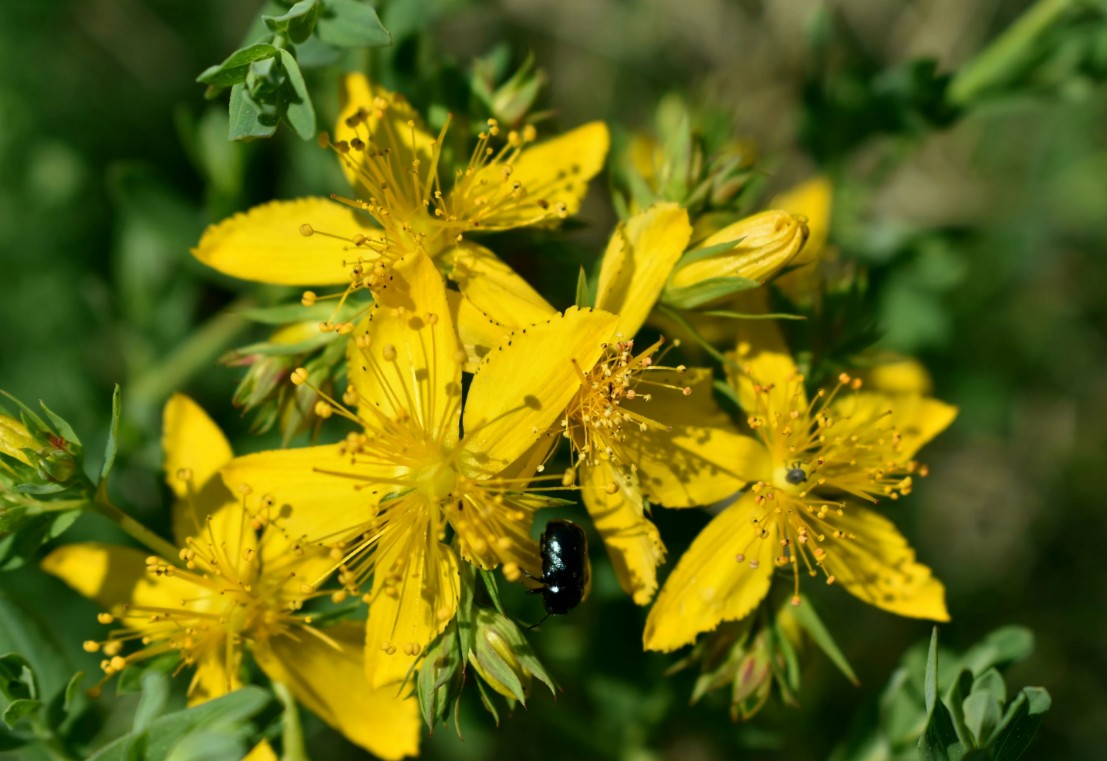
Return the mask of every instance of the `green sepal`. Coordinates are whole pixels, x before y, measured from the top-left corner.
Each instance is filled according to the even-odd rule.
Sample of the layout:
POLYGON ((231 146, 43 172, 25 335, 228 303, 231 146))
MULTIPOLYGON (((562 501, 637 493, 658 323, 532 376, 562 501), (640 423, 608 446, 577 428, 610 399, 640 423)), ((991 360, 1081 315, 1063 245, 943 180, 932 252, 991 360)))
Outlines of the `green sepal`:
POLYGON ((594 298, 589 283, 588 277, 585 269, 582 264, 579 271, 576 288, 575 301, 575 305, 579 308, 584 308, 593 306, 594 298))
POLYGON ((662 295, 663 304, 680 309, 692 309, 737 293, 757 288, 761 285, 758 281, 740 277, 726 277, 710 278, 688 286, 677 288, 667 288, 662 295))
POLYGON ((238 50, 221 63, 210 67, 204 71, 197 77, 196 81, 217 88, 224 88, 245 82, 252 63, 276 56, 279 49, 268 43, 258 43, 238 50))
POLYGON ((816 644, 848 679, 856 686, 860 683, 849 662, 836 643, 815 610, 809 598, 802 595, 800 605, 793 608, 790 613, 816 644))
POLYGON ((103 463, 101 468, 98 492, 103 493, 106 488, 107 478, 114 464, 118 449, 118 438, 121 413, 121 391, 120 384, 115 384, 112 400, 112 412, 111 421, 105 446, 103 463))

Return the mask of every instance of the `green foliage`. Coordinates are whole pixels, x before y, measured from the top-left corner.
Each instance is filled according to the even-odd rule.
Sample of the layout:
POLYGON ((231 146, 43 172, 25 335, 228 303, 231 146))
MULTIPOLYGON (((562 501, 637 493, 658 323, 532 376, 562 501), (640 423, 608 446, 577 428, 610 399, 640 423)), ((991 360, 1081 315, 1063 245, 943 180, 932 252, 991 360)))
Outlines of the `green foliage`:
POLYGON ((218 698, 187 709, 167 712, 167 677, 159 672, 149 671, 143 677, 143 691, 132 731, 107 745, 89 757, 89 761, 159 761, 164 758, 184 761, 193 759, 242 757, 251 747, 256 737, 272 719, 274 701, 269 693, 257 687, 244 687, 218 698))
POLYGON ((247 42, 222 62, 203 71, 196 81, 208 85, 207 97, 214 98, 225 88, 231 87, 228 136, 233 141, 271 137, 283 120, 304 141, 316 136, 315 109, 301 69, 309 63, 330 63, 344 50, 388 45, 391 39, 372 6, 361 0, 300 0, 293 4, 285 3, 286 9, 274 1, 262 9, 253 30, 265 29, 264 39, 254 39, 255 33, 249 34, 247 42), (302 54, 297 52, 297 44, 311 51, 306 64, 302 54))
POLYGON ((1010 701, 1000 670, 1029 656, 1033 650, 1033 636, 1021 627, 1004 627, 993 632, 960 656, 939 655, 937 627, 927 647, 921 644, 906 653, 879 700, 876 727, 862 726, 832 756, 833 761, 894 761, 918 758, 928 761, 1015 761, 1025 752, 1051 702, 1048 692, 1042 687, 1024 687, 1010 701))

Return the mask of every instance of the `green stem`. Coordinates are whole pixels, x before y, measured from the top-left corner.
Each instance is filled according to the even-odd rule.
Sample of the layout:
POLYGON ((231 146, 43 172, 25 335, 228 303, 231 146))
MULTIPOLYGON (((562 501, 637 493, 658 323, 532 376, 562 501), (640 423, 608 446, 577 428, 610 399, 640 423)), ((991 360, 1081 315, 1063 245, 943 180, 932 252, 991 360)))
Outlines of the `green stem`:
POLYGON ((1024 62, 1026 54, 1034 42, 1060 15, 1074 7, 1074 0, 1039 0, 984 49, 960 69, 950 85, 947 98, 954 106, 964 106, 989 88, 1004 81, 1012 71, 1024 62))
POLYGON ((177 563, 179 552, 178 548, 149 529, 113 504, 105 494, 98 494, 91 503, 92 511, 97 513, 115 523, 130 536, 169 562, 177 563))
POLYGON ((250 324, 239 312, 254 305, 253 299, 241 298, 213 317, 165 358, 129 385, 128 394, 131 403, 142 407, 153 404, 159 404, 175 390, 183 386, 196 373, 212 364, 250 324))
POLYGON ((284 709, 282 716, 282 761, 310 761, 305 748, 303 733, 296 701, 287 686, 280 682, 274 680, 271 684, 274 692, 284 709))

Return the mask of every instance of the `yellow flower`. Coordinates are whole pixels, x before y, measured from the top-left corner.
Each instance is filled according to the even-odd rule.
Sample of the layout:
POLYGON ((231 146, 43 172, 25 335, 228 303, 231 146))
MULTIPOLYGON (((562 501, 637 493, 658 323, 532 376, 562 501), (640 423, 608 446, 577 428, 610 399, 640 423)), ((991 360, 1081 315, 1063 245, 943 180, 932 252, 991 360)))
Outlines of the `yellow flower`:
POLYGON ((576 367, 594 365, 617 318, 601 311, 572 309, 520 330, 483 360, 474 376, 462 411, 461 374, 464 355, 460 350, 442 279, 427 255, 416 253, 395 270, 394 280, 357 331, 348 359, 350 386, 332 411, 350 417, 365 429, 338 445, 262 453, 235 460, 223 469, 223 478, 232 489, 246 484, 292 507, 286 525, 292 534, 326 542, 336 549, 340 580, 349 592, 357 592, 372 578, 366 634, 365 666, 374 687, 403 681, 424 650, 455 615, 459 597, 458 557, 486 569, 502 564, 507 578, 519 578, 523 569, 538 573, 538 548, 529 533, 534 511, 549 501, 523 490, 541 465, 546 433, 581 385, 576 367), (454 544, 446 544, 447 528, 452 529, 454 544))
MULTIPOLYGON (((533 126, 503 134, 494 120, 489 122, 466 166, 457 170, 448 192, 438 174, 445 128, 437 138, 424 130, 418 115, 402 97, 371 84, 362 74, 350 74, 344 79, 343 104, 332 144, 359 198, 307 198, 269 203, 209 227, 193 252, 197 258, 221 272, 253 281, 292 285, 346 285, 348 290, 386 285, 392 266, 408 252, 420 248, 449 273, 454 266, 453 248, 468 232, 493 231, 558 221, 577 212, 591 178, 601 169, 610 143, 606 125, 594 121, 548 141, 537 142, 533 126)), ((495 316, 512 314, 491 301, 483 306, 495 316)), ((489 251, 480 256, 496 258, 489 251)))
POLYGON ((926 473, 913 459, 919 448, 953 422, 956 408, 918 395, 894 396, 859 391, 860 383, 843 374, 835 388, 807 399, 804 384, 775 326, 766 320, 745 321, 736 359, 742 371, 731 380, 762 450, 744 464, 754 485, 706 526, 669 576, 648 618, 643 640, 647 649, 669 651, 692 642, 698 633, 712 630, 722 621, 739 619, 752 612, 768 592, 774 569, 791 569, 797 602, 799 575, 823 576, 871 605, 906 616, 948 621, 943 585, 933 577, 891 522, 854 500, 896 499, 911 491, 913 475, 926 473))
POLYGON ((217 469, 232 458, 230 446, 213 421, 191 400, 178 394, 166 405, 164 436, 167 481, 177 497, 173 522, 184 568, 130 548, 93 543, 62 546, 44 559, 43 568, 104 607, 100 622, 118 625, 103 642, 85 642, 85 650, 102 653, 105 679, 139 661, 176 650, 183 665, 196 668, 189 690, 190 704, 200 703, 241 687, 243 651, 248 648, 259 667, 272 679, 286 684, 298 700, 351 740, 383 758, 396 759, 418 752, 419 721, 414 701, 397 699, 394 691, 373 692, 362 677, 361 625, 349 622, 317 630, 300 608, 306 597, 302 581, 330 563, 326 550, 290 541, 278 518, 280 511, 270 497, 259 495, 257 512, 246 510, 246 495, 237 500, 216 477, 217 469), (130 650, 130 643, 141 643, 140 649, 130 650))
POLYGON ((647 604, 657 587, 656 570, 666 552, 657 530, 646 514, 646 502, 675 508, 712 503, 736 492, 742 485, 731 464, 741 461, 751 442, 739 433, 713 402, 711 372, 705 369, 664 366, 661 340, 635 354, 633 337, 645 321, 691 234, 686 211, 674 203, 660 203, 634 216, 615 230, 605 253, 597 285, 596 307, 619 314, 615 332, 600 361, 581 373, 585 381, 565 412, 562 426, 576 455, 583 500, 604 542, 622 587, 639 604, 647 604))
POLYGON ((811 299, 818 286, 818 268, 821 263, 833 259, 836 255, 836 248, 827 245, 831 216, 833 196, 833 185, 827 177, 819 175, 811 178, 787 190, 770 201, 770 207, 785 210, 805 220, 809 233, 808 239, 802 250, 790 263, 790 270, 775 279, 774 284, 794 301, 802 303, 811 299))

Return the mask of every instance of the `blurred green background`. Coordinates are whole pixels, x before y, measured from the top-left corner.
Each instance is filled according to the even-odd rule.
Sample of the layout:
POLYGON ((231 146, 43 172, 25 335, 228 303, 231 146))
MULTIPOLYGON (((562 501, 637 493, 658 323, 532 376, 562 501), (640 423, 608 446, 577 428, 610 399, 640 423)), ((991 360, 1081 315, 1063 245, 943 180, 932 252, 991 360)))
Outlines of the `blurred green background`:
MULTIPOLYGON (((925 454, 933 472, 897 517, 948 588, 953 623, 943 629, 943 642, 962 648, 1002 623, 1023 623, 1038 635, 1037 654, 1010 672, 1009 685, 1046 685, 1055 699, 1030 758, 1099 759, 1107 745, 1107 565, 1103 561, 1107 459, 1107 155, 1107 36, 1092 9, 1040 41, 1009 81, 958 119, 926 106, 911 60, 929 56, 945 74, 967 62, 1026 8, 1022 0, 788 1, 439 0, 387 6, 381 16, 398 37, 392 60, 409 71, 464 72, 472 59, 506 40, 520 56, 530 50, 550 78, 547 99, 563 126, 601 117, 628 127, 647 126, 659 97, 673 90, 732 114, 735 134, 759 144, 769 190, 782 189, 820 170, 831 174, 836 190, 831 242, 868 265, 886 348, 918 355, 934 373, 936 395, 961 407, 960 420, 925 454), (428 39, 403 34, 426 23, 428 39)), ((219 0, 6 0, 0 46, 0 386, 28 402, 41 398, 69 419, 94 453, 105 439, 113 384, 121 382, 126 400, 122 457, 113 486, 142 519, 161 526, 159 408, 174 389, 192 393, 230 431, 243 451, 261 446, 229 399, 240 372, 214 364, 221 351, 261 334, 226 308, 264 293, 207 272, 187 254, 207 223, 270 198, 339 191, 344 185, 330 156, 282 129, 272 141, 227 144, 224 99, 206 103, 194 76, 235 49, 260 4, 219 0)), ((463 704, 464 743, 442 726, 427 743, 428 756, 446 758, 735 758, 824 759, 862 707, 877 695, 905 647, 930 635, 928 624, 890 617, 839 595, 820 609, 863 683, 855 689, 820 655, 808 664, 800 708, 772 706, 750 725, 731 724, 721 701, 686 707, 692 676, 661 677, 672 658, 638 651, 643 613, 623 599, 598 554, 593 603, 532 635, 563 690, 556 701, 540 692, 496 731, 474 700, 463 704)), ((58 678, 96 664, 78 645, 97 630, 93 607, 53 581, 23 569, 0 579, 7 601, 58 633, 58 678)), ((614 218, 603 191, 594 190, 576 240, 599 247, 614 218)), ((696 530, 696 518, 661 516, 671 560, 696 530)), ((353 749, 311 724, 315 758, 353 749)), ((323 129, 334 112, 335 83, 315 80, 323 129)), ((96 518, 84 518, 66 539, 109 535, 96 518)))

